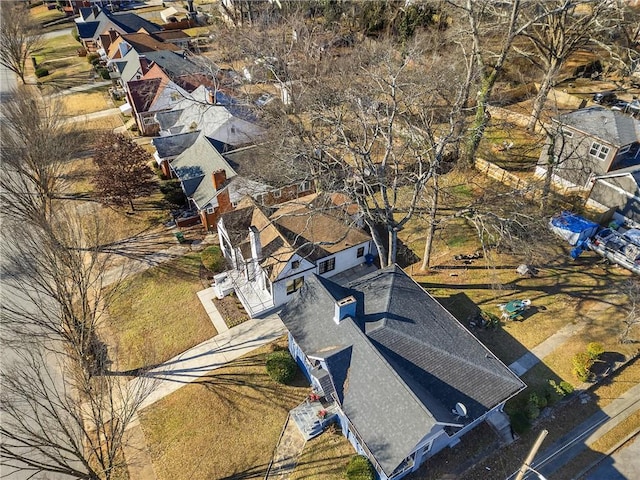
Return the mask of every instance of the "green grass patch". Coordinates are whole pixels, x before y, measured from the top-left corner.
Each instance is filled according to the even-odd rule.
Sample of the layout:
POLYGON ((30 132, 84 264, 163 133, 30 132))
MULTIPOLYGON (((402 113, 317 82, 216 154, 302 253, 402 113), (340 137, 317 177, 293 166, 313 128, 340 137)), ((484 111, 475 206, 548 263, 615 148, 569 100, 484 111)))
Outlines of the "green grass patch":
POLYGON ((55 9, 48 10, 46 3, 41 5, 37 6, 30 9, 30 15, 37 21, 43 24, 46 23, 64 18, 66 16, 64 12, 54 8, 55 9))
POLYGON ((309 390, 308 382, 300 372, 294 386, 281 385, 271 380, 265 371, 265 358, 272 350, 272 346, 267 345, 211 372, 200 380, 184 387, 141 412, 140 421, 148 444, 156 475, 159 480, 190 480, 194 478, 263 478, 278 440, 289 410, 303 401, 309 390))
POLYGON ((113 331, 117 346, 118 369, 127 370, 145 367, 152 363, 163 362, 218 334, 195 293, 203 288, 199 277, 200 255, 193 253, 150 269, 126 279, 118 288, 115 300, 109 307, 110 326, 113 331))

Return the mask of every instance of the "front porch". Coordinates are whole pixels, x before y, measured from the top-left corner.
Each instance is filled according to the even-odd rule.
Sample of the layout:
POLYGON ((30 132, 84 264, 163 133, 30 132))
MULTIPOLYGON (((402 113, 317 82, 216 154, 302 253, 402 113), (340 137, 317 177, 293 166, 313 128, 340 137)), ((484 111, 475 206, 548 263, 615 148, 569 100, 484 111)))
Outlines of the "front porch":
POLYGON ((322 433, 325 427, 334 421, 339 409, 336 402, 328 400, 324 397, 317 399, 308 398, 302 403, 290 411, 290 418, 292 418, 305 439, 309 440, 322 433))
POLYGON ((243 273, 236 270, 228 270, 228 278, 232 285, 236 294, 250 317, 255 318, 272 310, 275 306, 272 298, 269 292, 265 289, 258 288, 257 282, 248 281, 243 273))

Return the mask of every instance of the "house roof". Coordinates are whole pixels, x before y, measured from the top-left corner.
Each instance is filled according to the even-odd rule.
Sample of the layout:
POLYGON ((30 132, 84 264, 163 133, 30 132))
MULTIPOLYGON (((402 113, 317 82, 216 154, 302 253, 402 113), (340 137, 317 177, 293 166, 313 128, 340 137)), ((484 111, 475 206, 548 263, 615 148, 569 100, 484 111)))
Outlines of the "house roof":
POLYGON ((112 13, 105 9, 101 9, 97 16, 91 13, 84 22, 77 22, 76 24, 78 31, 79 37, 83 39, 95 39, 109 29, 114 28, 122 33, 131 33, 138 32, 142 30, 151 33, 162 30, 160 26, 137 15, 129 12, 112 13))
POLYGON ((88 21, 84 22, 78 23, 76 25, 78 33, 79 38, 84 39, 92 39, 97 37, 96 30, 97 32, 99 25, 100 27, 100 22, 96 21, 88 21))
POLYGON ((182 49, 174 44, 169 42, 165 42, 157 38, 156 35, 149 35, 145 33, 134 33, 130 34, 122 35, 122 39, 128 43, 134 49, 139 53, 144 53, 161 50, 182 51, 182 49))
POLYGON ((248 121, 233 115, 226 106, 210 104, 209 94, 205 86, 200 86, 174 107, 173 111, 158 115, 157 120, 160 125, 161 129, 175 133, 182 133, 196 128, 200 130, 208 137, 228 145, 239 146, 254 142, 264 136, 264 129, 248 121))
POLYGON ((525 388, 525 384, 500 361, 432 297, 398 267, 394 265, 365 276, 342 287, 316 275, 309 276, 301 289, 284 308, 281 318, 296 342, 308 356, 325 358, 343 411, 386 474, 390 476, 438 424, 456 425, 466 421, 455 417, 452 411, 458 402, 465 404, 471 420, 479 417, 525 388), (358 301, 355 318, 348 317, 336 324, 332 318, 336 302, 351 295, 358 301))
POLYGON ((291 257, 296 254, 309 261, 314 262, 360 244, 370 241, 370 237, 364 231, 349 225, 338 216, 313 207, 317 196, 314 194, 281 204, 269 214, 269 210, 262 210, 252 201, 246 200, 244 204, 238 206, 235 212, 230 212, 223 215, 224 223, 233 245, 240 247, 245 258, 250 257, 249 227, 254 225, 258 229, 262 250, 261 267, 266 271, 272 281, 276 280, 291 257))
POLYGON ((163 41, 168 42, 172 40, 176 40, 187 39, 192 38, 182 30, 167 30, 153 33, 155 37, 163 41))
POLYGON ((581 109, 565 114, 559 116, 554 120, 559 123, 573 128, 582 132, 592 137, 597 138, 615 146, 619 147, 640 141, 640 121, 636 120, 630 116, 618 111, 613 110, 600 106, 593 106, 587 108, 581 109))
POLYGON ((197 74, 202 72, 202 68, 180 55, 172 51, 166 50, 159 50, 145 53, 145 56, 150 60, 158 64, 171 78, 181 76, 187 74, 197 74))
MULTIPOLYGON (((257 177, 275 187, 280 187, 300 182, 308 178, 308 171, 303 168, 298 168, 294 160, 282 159, 274 155, 273 145, 269 142, 264 142, 223 153, 225 157, 234 168, 243 175, 257 177)), ((260 141, 264 136, 255 138, 260 141)))
POLYGON ((213 185, 212 174, 216 170, 224 169, 228 180, 237 175, 206 137, 200 135, 191 146, 186 149, 171 162, 171 167, 182 183, 186 196, 193 199, 199 209, 204 209, 216 196, 216 190, 213 185))
POLYGON ((200 134, 200 130, 193 132, 189 132, 181 134, 156 137, 151 140, 151 142, 154 146, 160 158, 168 158, 177 156, 183 152, 194 143, 200 134))
POLYGON ((127 82, 132 102, 136 112, 144 112, 148 111, 160 89, 162 88, 162 79, 158 78, 153 78, 149 79, 144 79, 131 81, 127 82))

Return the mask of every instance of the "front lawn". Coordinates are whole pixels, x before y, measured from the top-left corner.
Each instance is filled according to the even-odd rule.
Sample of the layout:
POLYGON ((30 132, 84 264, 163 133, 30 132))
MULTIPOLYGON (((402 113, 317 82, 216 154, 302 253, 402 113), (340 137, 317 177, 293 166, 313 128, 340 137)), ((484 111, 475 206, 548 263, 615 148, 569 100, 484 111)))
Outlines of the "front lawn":
POLYGON ((346 468, 355 451, 353 447, 340 431, 334 427, 330 426, 323 434, 307 442, 295 468, 289 478, 291 480, 302 480, 312 478, 315 480, 344 480, 346 468))
POLYGON ((251 479, 263 479, 289 410, 303 401, 310 390, 307 383, 300 371, 292 387, 274 383, 266 373, 265 356, 272 351, 272 346, 266 345, 210 373, 199 381, 189 384, 139 413, 140 420, 148 445, 158 480, 191 480, 195 478, 220 479, 224 478, 251 479))
POLYGON ((218 334, 195 293, 203 288, 199 275, 200 255, 193 253, 142 272, 126 279, 117 288, 117 294, 113 302, 109 307, 110 327, 114 336, 117 364, 117 369, 125 371, 140 368, 166 361, 194 346, 218 334))

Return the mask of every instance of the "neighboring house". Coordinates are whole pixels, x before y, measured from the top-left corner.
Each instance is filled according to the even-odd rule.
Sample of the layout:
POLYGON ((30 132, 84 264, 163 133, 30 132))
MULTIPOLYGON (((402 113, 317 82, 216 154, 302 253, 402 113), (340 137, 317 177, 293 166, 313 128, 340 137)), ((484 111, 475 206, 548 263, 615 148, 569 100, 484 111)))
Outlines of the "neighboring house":
POLYGON ((601 221, 606 222, 612 219, 620 225, 624 224, 629 228, 640 228, 640 165, 620 170, 613 173, 598 176, 593 179, 593 186, 586 206, 604 213, 601 221))
POLYGON ((221 289, 225 289, 224 283, 231 285, 250 316, 256 317, 285 304, 311 274, 330 277, 372 260, 374 249, 370 236, 360 229, 350 226, 341 213, 317 206, 318 195, 309 195, 269 208, 259 207, 253 200, 245 199, 238 205, 235 211, 222 215, 217 226, 221 249, 233 268, 220 278, 222 285, 215 284, 221 289))
MULTIPOLYGON (((382 480, 398 479, 417 469, 427 459, 446 447, 456 445, 461 437, 484 420, 499 416, 506 401, 527 386, 488 349, 400 268, 393 265, 350 282, 343 286, 315 274, 307 276, 301 289, 287 304, 280 315, 289 332, 289 349, 319 396, 323 398, 323 408, 327 415, 324 422, 311 415, 311 422, 325 424, 336 420, 342 432, 360 454, 367 456, 382 480)), ((293 417, 309 439, 304 419, 293 417)), ((321 433, 322 428, 311 434, 321 433)))
POLYGON ((89 11, 82 9, 81 14, 76 20, 76 25, 79 38, 85 49, 89 52, 97 52, 102 56, 106 56, 106 51, 102 45, 100 37, 103 35, 109 36, 109 31, 113 30, 121 34, 128 34, 138 32, 154 33, 161 30, 160 26, 141 17, 135 14, 127 12, 113 13, 106 9, 95 6, 89 11))
POLYGON ((600 106, 596 106, 582 109, 554 118, 552 127, 555 135, 547 139, 547 144, 543 147, 536 171, 536 176, 545 178, 549 167, 549 156, 552 149, 554 155, 552 180, 556 185, 586 193, 590 191, 594 178, 631 167, 640 165, 640 121, 622 113, 600 106))
POLYGON ((242 110, 234 107, 234 101, 219 91, 214 92, 212 88, 202 85, 192 92, 169 111, 158 113, 155 117, 160 129, 159 135, 170 135, 198 130, 202 131, 204 135, 220 143, 220 151, 227 151, 258 142, 265 136, 265 130, 261 127, 244 118, 236 116, 233 112, 243 114, 242 110))
POLYGON ((128 102, 131 107, 132 113, 139 128, 139 132, 143 135, 150 136, 157 135, 160 128, 154 116, 159 112, 171 110, 175 105, 179 103, 185 98, 189 96, 189 93, 173 82, 155 65, 142 80, 136 80, 128 82, 126 92, 128 102), (154 70, 158 71, 159 75, 153 76, 154 70))
POLYGON ((150 141, 155 148, 154 157, 158 165, 166 177, 172 177, 172 172, 170 166, 170 162, 192 145, 197 140, 200 135, 201 131, 194 131, 175 135, 155 137, 150 141))
POLYGON ((255 196, 269 190, 267 186, 240 176, 236 172, 221 155, 207 137, 200 134, 190 146, 169 163, 172 174, 180 180, 183 191, 194 211, 193 220, 191 224, 202 223, 206 230, 213 230, 221 214, 233 210, 238 202, 247 195, 255 196))

